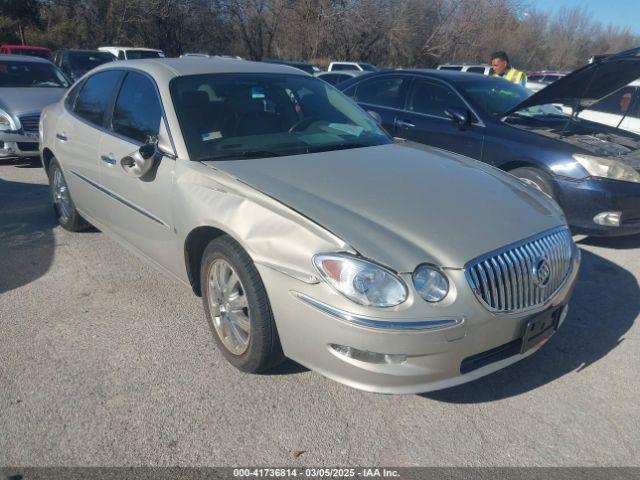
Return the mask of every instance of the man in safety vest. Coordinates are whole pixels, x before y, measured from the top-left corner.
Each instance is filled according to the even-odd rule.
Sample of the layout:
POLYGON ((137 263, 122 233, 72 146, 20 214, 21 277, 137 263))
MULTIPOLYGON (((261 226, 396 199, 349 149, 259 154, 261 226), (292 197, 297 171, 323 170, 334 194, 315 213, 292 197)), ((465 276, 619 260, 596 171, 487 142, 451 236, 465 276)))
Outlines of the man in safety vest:
POLYGON ((527 81, 527 77, 525 73, 514 68, 510 64, 507 54, 503 51, 493 52, 491 56, 491 65, 494 71, 494 77, 499 77, 511 82, 518 83, 524 86, 527 81))

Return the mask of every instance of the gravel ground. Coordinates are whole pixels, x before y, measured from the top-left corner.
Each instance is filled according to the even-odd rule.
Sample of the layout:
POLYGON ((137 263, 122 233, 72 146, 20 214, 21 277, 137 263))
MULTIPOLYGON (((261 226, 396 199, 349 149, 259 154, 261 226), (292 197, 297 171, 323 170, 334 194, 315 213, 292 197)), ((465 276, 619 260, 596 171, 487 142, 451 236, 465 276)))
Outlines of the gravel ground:
POLYGON ((583 466, 640 465, 640 326, 637 321, 640 309, 640 237, 601 240, 576 237, 584 257, 569 316, 562 328, 537 354, 502 371, 461 387, 423 395, 389 396, 364 393, 345 387, 289 361, 268 375, 244 375, 228 365, 214 345, 199 300, 186 288, 150 268, 97 230, 76 234, 63 231, 54 220, 43 170, 23 163, 0 161, 0 465, 136 466, 141 465, 274 465, 507 466, 583 466), (291 451, 305 451, 296 459, 291 451))

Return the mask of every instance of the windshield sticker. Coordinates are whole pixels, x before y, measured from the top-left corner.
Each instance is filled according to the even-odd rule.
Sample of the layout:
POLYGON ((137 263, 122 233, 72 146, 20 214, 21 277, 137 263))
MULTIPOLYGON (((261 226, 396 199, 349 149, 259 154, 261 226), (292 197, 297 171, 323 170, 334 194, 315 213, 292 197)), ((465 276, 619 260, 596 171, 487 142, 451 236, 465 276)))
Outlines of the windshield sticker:
POLYGON ((213 132, 201 132, 200 137, 201 135, 202 141, 209 141, 218 139, 222 138, 222 135, 220 131, 215 131, 213 132))
POLYGON ((349 135, 360 136, 364 130, 364 128, 360 126, 344 124, 345 123, 331 123, 327 126, 330 128, 349 134, 349 135))
POLYGON ((252 99, 264 99, 265 97, 264 89, 262 87, 254 86, 251 90, 251 95, 252 99))

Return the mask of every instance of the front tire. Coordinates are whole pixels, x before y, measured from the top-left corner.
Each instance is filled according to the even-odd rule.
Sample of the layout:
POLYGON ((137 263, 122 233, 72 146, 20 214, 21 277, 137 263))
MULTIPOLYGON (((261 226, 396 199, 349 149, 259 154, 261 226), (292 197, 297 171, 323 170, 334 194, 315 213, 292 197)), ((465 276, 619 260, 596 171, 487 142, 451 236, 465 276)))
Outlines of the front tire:
POLYGON ((62 170, 57 160, 52 157, 49 168, 49 180, 54 209, 58 221, 63 228, 70 231, 75 232, 82 231, 90 225, 84 220, 76 209, 69 190, 62 170))
POLYGON ((226 359, 239 370, 251 373, 259 373, 280 363, 284 358, 267 294, 259 274, 250 257, 234 240, 227 236, 222 236, 210 242, 204 252, 201 263, 201 275, 200 282, 205 312, 215 340, 226 359))

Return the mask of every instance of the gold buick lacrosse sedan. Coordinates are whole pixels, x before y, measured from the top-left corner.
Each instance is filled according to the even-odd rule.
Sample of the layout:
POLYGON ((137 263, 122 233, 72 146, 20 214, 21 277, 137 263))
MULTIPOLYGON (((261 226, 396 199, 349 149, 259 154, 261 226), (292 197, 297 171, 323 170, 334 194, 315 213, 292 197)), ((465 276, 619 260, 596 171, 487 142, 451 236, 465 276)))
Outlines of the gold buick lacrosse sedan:
POLYGON ((580 259, 559 207, 545 195, 494 168, 451 153, 391 139, 370 115, 328 84, 289 66, 232 60, 187 58, 123 61, 96 68, 83 77, 61 101, 44 109, 40 123, 41 153, 59 223, 72 232, 92 224, 200 295, 217 345, 231 364, 246 372, 262 372, 287 357, 347 385, 374 392, 407 393, 441 389, 481 377, 534 353, 559 327, 565 318, 580 259))

